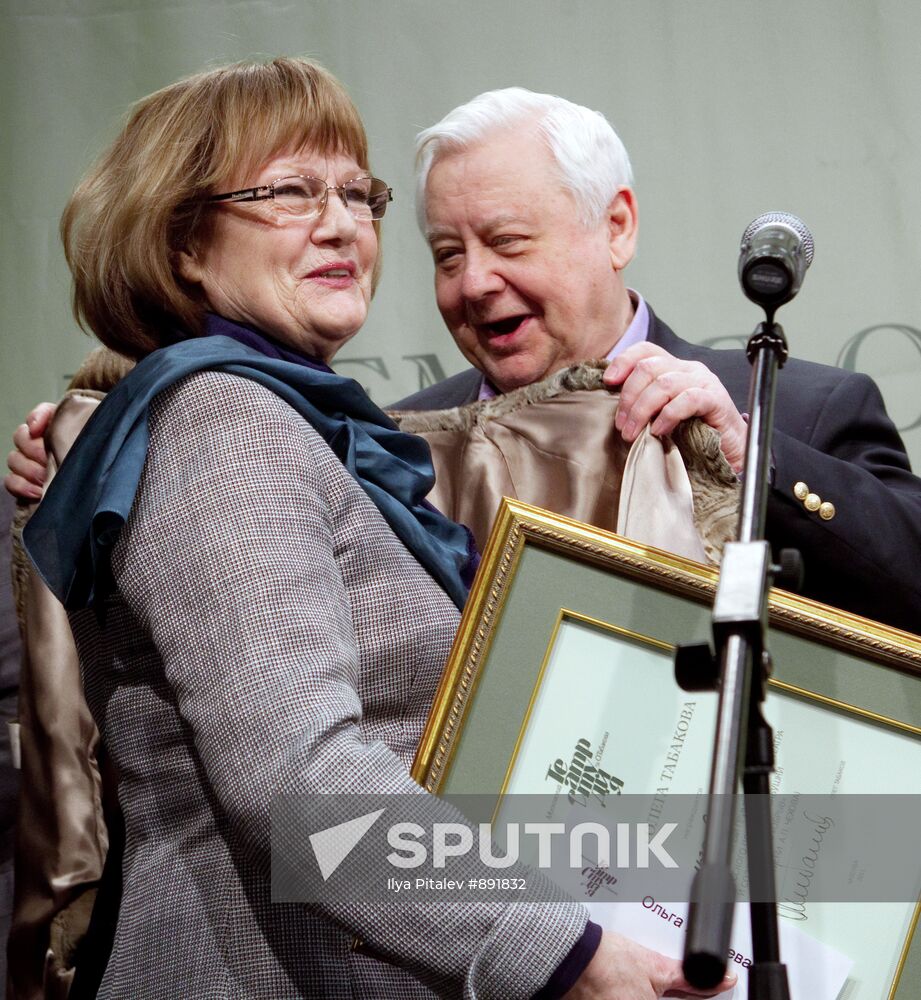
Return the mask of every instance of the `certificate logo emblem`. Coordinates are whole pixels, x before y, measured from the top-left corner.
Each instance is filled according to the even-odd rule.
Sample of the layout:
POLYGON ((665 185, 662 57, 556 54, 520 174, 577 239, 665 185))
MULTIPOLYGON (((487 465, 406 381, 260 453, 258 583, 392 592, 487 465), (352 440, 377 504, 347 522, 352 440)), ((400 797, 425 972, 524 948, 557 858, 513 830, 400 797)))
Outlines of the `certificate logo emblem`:
POLYGON ((568 799, 571 804, 588 805, 590 797, 594 796, 599 804, 604 806, 606 796, 610 794, 621 794, 625 782, 596 765, 595 757, 601 755, 595 753, 589 740, 583 737, 576 742, 568 766, 561 757, 552 763, 545 776, 568 788, 568 799))

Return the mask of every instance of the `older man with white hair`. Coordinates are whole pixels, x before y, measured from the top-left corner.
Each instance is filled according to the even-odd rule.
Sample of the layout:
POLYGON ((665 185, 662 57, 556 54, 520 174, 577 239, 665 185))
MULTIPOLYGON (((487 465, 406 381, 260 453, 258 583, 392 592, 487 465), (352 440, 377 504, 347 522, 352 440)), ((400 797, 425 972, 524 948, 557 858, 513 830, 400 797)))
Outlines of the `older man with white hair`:
MULTIPOLYGON (((638 214, 629 159, 622 143, 603 115, 557 97, 511 88, 478 95, 417 136, 417 205, 420 225, 434 255, 436 301, 458 347, 474 367, 399 402, 397 410, 436 410, 461 406, 538 383, 574 363, 602 357, 610 362, 603 380, 621 393, 613 423, 624 441, 631 444, 648 426, 654 436, 668 435, 687 418, 698 417, 718 432, 722 451, 735 473, 744 472, 749 366, 742 350, 718 351, 690 344, 676 336, 624 282, 623 273, 637 248, 638 214)), ((807 596, 913 631, 921 631, 921 584, 914 569, 921 542, 921 481, 912 475, 906 452, 872 379, 828 366, 790 360, 779 375, 767 533, 775 548, 796 547, 804 554, 807 596)), ((457 485, 468 491, 476 487, 468 481, 457 485)))

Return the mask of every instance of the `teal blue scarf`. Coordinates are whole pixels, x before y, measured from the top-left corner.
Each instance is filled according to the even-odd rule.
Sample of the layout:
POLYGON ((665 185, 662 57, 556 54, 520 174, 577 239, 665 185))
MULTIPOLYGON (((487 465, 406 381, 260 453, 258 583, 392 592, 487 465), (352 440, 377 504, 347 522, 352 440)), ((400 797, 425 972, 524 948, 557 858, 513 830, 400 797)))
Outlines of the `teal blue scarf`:
POLYGON ((148 414, 151 401, 160 392, 191 373, 206 369, 246 377, 268 387, 303 416, 318 432, 383 515, 394 532, 460 609, 465 601, 478 558, 469 531, 445 518, 424 500, 435 479, 427 443, 401 431, 371 400, 358 383, 316 366, 272 357, 225 336, 209 336, 173 344, 149 355, 107 395, 75 443, 24 532, 24 546, 47 585, 69 610, 101 603, 112 587, 109 565, 110 554, 133 503, 148 450, 148 414))

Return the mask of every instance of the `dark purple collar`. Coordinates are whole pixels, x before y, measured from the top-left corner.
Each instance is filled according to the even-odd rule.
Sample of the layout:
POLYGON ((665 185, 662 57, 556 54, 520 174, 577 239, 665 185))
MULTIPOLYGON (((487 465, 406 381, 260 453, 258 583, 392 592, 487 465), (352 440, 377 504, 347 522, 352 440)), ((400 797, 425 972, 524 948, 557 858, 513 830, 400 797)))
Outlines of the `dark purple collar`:
POLYGON ((211 312, 205 314, 205 336, 222 335, 253 349, 267 357, 290 362, 328 373, 333 373, 333 369, 318 359, 283 346, 252 326, 229 320, 211 312))

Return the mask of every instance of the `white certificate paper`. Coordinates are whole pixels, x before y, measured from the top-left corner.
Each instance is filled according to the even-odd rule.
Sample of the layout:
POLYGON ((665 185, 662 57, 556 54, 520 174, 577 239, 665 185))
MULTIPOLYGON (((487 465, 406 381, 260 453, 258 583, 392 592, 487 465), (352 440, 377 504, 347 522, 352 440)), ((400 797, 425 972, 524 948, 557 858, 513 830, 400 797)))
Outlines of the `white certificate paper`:
MULTIPOLYGON (((664 807, 669 795, 707 793, 718 695, 683 692, 675 682, 670 647, 562 612, 504 790, 512 794, 553 792, 553 760, 564 770, 575 749, 620 784, 624 793, 650 793, 653 811, 664 807)), ((764 712, 774 730, 777 767, 771 789, 778 794, 921 793, 921 740, 912 733, 813 701, 770 690, 764 712)), ((775 829, 783 959, 793 976, 808 976, 821 968, 826 993, 804 986, 792 996, 838 997, 840 984, 847 975, 841 1000, 877 1000, 888 995, 897 973, 901 947, 909 935, 916 906, 908 903, 815 903, 797 887, 789 840, 782 822, 775 829)), ((669 921, 634 917, 633 924, 661 937, 669 921)), ((736 920, 732 939, 746 956, 747 907, 745 920, 736 920)), ((738 882, 746 877, 744 862, 740 857, 734 873, 738 882)), ((702 839, 702 828, 684 831, 685 836, 702 839)), ((666 931, 680 955, 683 929, 677 939, 666 931)), ((620 922, 617 929, 635 938, 635 933, 620 922)), ((568 808, 566 794, 559 795, 560 809, 568 808)))

